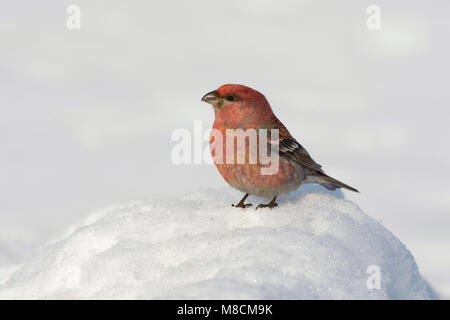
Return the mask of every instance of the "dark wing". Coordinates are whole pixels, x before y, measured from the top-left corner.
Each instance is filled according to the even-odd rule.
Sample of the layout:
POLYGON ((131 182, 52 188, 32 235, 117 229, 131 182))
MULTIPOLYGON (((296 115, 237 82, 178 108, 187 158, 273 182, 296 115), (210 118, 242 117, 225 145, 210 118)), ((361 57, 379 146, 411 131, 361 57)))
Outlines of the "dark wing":
POLYGON ((279 144, 280 156, 287 158, 302 165, 302 166, 316 171, 323 172, 320 165, 314 161, 304 147, 297 142, 294 138, 288 138, 284 139, 280 139, 279 144))
POLYGON ((301 165, 302 167, 306 168, 323 173, 323 171, 320 165, 314 161, 304 147, 293 138, 283 124, 276 118, 273 122, 273 128, 279 129, 279 150, 280 156, 284 157, 293 161, 301 165))

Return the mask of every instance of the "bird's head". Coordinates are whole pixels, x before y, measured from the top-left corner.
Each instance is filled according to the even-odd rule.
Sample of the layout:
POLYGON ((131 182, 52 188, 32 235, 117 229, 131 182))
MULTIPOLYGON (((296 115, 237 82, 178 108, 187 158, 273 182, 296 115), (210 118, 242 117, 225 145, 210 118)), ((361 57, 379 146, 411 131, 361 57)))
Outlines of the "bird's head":
POLYGON ((241 120, 245 117, 251 121, 260 121, 271 116, 272 112, 270 105, 264 95, 257 91, 247 86, 236 84, 226 84, 219 87, 219 88, 204 95, 201 100, 210 104, 215 108, 216 117, 233 118, 234 122, 241 120))
POLYGON ((267 102, 264 96, 259 92, 253 89, 243 85, 235 84, 225 84, 220 87, 216 90, 210 92, 204 95, 201 100, 210 104, 215 108, 219 109, 224 108, 230 105, 236 105, 240 106, 245 105, 255 105, 262 102, 267 102))

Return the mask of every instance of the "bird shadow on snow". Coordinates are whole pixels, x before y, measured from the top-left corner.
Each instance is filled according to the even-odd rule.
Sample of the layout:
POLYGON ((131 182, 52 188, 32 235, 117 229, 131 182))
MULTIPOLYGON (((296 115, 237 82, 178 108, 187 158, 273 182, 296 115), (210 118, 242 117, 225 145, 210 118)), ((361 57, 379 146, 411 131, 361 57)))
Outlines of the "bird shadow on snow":
MULTIPOLYGON (((277 198, 277 202, 281 205, 282 203, 294 201, 306 194, 312 193, 316 193, 325 194, 331 195, 341 199, 345 199, 344 193, 339 189, 332 191, 325 188, 319 185, 315 184, 304 184, 296 190, 286 195, 282 195, 277 198)), ((266 203, 267 200, 256 196, 252 196, 257 199, 262 203, 266 203)))
POLYGON ((337 189, 333 191, 327 189, 319 185, 315 184, 305 184, 301 186, 301 187, 287 195, 282 197, 283 200, 287 201, 294 200, 306 194, 313 193, 329 194, 341 199, 345 199, 344 193, 339 189, 337 189))

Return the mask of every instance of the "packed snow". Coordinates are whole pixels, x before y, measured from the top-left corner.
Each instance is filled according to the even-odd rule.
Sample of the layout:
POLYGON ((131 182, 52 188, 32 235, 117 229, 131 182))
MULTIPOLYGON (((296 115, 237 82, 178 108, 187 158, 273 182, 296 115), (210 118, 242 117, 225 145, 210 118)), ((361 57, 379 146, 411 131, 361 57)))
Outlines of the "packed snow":
MULTIPOLYGON (((305 299, 433 299, 433 292, 421 276, 412 255, 400 241, 380 223, 370 218, 353 203, 342 198, 340 193, 316 192, 320 187, 305 192, 304 186, 300 191, 281 199, 276 209, 237 209, 229 205, 238 201, 241 194, 230 189, 198 191, 180 198, 114 206, 93 215, 82 225, 59 241, 49 245, 33 259, 16 271, 6 284, 0 286, 0 298, 63 299, 95 298, 100 299, 305 299)), ((249 197, 248 201, 258 204, 262 199, 249 197)))

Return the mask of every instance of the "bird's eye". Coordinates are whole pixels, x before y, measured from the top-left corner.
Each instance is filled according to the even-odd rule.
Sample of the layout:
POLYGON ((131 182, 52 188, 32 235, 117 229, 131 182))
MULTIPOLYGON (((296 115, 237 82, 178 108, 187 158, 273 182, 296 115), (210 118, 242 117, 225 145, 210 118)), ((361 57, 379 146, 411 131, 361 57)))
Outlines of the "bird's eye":
POLYGON ((229 101, 233 101, 234 99, 234 97, 230 95, 225 98, 229 101))

